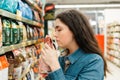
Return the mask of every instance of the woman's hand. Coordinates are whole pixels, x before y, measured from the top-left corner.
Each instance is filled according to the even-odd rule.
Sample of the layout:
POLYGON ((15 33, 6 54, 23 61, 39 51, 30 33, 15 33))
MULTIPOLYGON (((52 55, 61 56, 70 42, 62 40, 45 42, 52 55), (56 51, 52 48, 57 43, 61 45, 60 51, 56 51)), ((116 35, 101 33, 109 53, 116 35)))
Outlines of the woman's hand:
POLYGON ((41 55, 45 63, 50 67, 52 71, 54 71, 60 68, 59 62, 58 59, 57 51, 56 50, 51 48, 48 44, 45 44, 44 49, 43 47, 41 55))

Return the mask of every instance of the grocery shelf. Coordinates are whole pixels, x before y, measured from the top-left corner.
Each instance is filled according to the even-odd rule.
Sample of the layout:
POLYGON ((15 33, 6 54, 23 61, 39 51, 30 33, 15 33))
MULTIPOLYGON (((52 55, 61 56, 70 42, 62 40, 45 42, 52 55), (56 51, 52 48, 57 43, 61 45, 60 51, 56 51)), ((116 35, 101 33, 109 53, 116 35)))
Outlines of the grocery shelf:
POLYGON ((38 40, 30 40, 32 41, 27 41, 19 43, 20 44, 16 44, 9 46, 4 46, 1 48, 0 49, 0 55, 4 54, 6 52, 16 49, 30 45, 34 44, 38 42, 38 40))
POLYGON ((106 59, 108 60, 112 63, 119 67, 120 69, 120 65, 119 65, 112 61, 108 58, 106 59))
POLYGON ((23 22, 27 23, 31 25, 38 26, 36 27, 41 27, 43 25, 40 23, 35 21, 29 20, 29 19, 18 16, 15 14, 9 12, 5 10, 0 9, 0 15, 5 17, 9 18, 23 22))
MULTIPOLYGON (((35 60, 33 63, 28 65, 28 66, 24 71, 20 77, 19 79, 18 77, 18 80, 22 80, 22 78, 32 69, 30 68, 34 66, 33 65, 39 60, 35 60)), ((39 78, 38 76, 37 78, 37 79, 34 80, 40 80, 38 78, 39 78)))
POLYGON ((120 58, 112 54, 108 53, 108 55, 115 57, 115 58, 120 60, 120 58))
POLYGON ((29 64, 27 68, 23 73, 18 80, 21 80, 30 70, 31 64, 29 64))
POLYGON ((34 80, 40 80, 40 76, 39 76, 34 80))
POLYGON ((42 9, 32 0, 25 0, 26 2, 36 10, 41 13, 42 13, 42 9))
POLYGON ((120 26, 120 23, 118 22, 113 22, 115 23, 108 24, 107 28, 108 27, 109 28, 113 27, 120 26))
POLYGON ((119 42, 120 38, 119 33, 120 32, 119 29, 120 24, 114 23, 115 24, 108 25, 107 30, 108 28, 107 35, 107 42, 106 40, 107 44, 107 51, 108 49, 107 54, 108 58, 107 59, 114 64, 119 67, 120 67, 119 61, 120 61, 119 53, 120 53, 119 47, 120 43, 119 42))
POLYGON ((107 46, 108 49, 120 52, 120 50, 116 49, 117 48, 112 48, 107 46))
POLYGON ((119 33, 120 31, 117 30, 113 31, 115 30, 108 32, 109 33, 119 33))
POLYGON ((119 35, 118 37, 114 36, 107 36, 107 38, 112 39, 120 39, 119 35))

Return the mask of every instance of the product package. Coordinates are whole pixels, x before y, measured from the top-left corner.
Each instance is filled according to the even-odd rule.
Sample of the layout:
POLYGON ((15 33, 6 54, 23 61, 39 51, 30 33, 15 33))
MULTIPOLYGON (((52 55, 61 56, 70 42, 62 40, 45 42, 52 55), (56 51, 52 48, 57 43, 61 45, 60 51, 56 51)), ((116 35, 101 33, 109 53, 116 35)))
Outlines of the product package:
POLYGON ((0 59, 0 79, 4 80, 2 79, 7 80, 8 80, 8 68, 9 64, 7 60, 6 56, 1 56, 0 59))
POLYGON ((16 0, 0 0, 0 9, 3 9, 13 13, 16 13, 18 4, 18 1, 16 0))
MULTIPOLYGON (((52 71, 51 70, 49 66, 45 63, 41 56, 40 55, 39 62, 39 69, 42 77, 46 77, 48 72, 52 71)), ((44 43, 46 43, 52 48, 53 48, 52 39, 48 36, 46 36, 45 40, 44 38, 44 43)), ((41 52, 41 54, 42 54, 42 53, 41 52)))
POLYGON ((2 33, 3 39, 2 37, 3 46, 8 46, 12 43, 10 42, 11 36, 11 27, 10 20, 6 18, 2 18, 2 22, 3 26, 2 29, 2 33))
POLYGON ((0 19, 0 47, 2 47, 2 27, 1 16, 0 19))
POLYGON ((16 44, 20 41, 18 39, 19 33, 19 29, 17 23, 15 21, 11 21, 11 44, 16 44))
POLYGON ((47 43, 51 48, 55 47, 53 45, 52 39, 47 35, 45 39, 44 38, 44 43, 47 43))
POLYGON ((27 30, 25 26, 22 22, 18 22, 18 23, 20 27, 21 30, 22 28, 20 35, 21 37, 20 41, 22 38, 22 41, 27 41, 27 37, 28 33, 27 35, 27 30))
POLYGON ((18 7, 17 8, 20 12, 21 10, 22 16, 23 17, 24 17, 28 19, 33 20, 33 14, 32 10, 29 6, 29 5, 24 2, 23 2, 20 0, 18 0, 18 7))
POLYGON ((34 17, 33 18, 34 20, 40 22, 40 16, 38 12, 34 10, 33 11, 34 17))

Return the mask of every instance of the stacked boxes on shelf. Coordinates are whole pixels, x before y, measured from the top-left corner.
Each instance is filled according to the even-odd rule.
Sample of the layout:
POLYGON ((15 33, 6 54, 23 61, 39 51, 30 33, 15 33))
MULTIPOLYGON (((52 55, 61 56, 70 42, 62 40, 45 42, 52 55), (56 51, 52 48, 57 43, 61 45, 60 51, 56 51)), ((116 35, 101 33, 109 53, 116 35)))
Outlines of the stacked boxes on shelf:
POLYGON ((120 24, 118 23, 112 23, 114 24, 109 24, 107 27, 107 55, 108 53, 107 57, 108 59, 119 67, 120 67, 120 49, 119 51, 120 47, 120 24))

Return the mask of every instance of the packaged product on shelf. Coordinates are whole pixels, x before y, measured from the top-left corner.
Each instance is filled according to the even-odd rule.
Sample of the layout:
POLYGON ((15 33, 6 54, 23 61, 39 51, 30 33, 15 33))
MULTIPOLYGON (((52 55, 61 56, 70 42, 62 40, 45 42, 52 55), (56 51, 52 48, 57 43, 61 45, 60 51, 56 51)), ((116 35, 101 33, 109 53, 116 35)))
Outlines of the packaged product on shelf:
POLYGON ((22 69, 22 75, 23 73, 27 68, 29 64, 29 61, 27 60, 21 63, 22 69))
POLYGON ((35 31, 34 27, 32 27, 33 35, 33 40, 38 40, 36 30, 35 31))
POLYGON ((3 9, 13 13, 16 13, 18 4, 18 1, 16 0, 3 0, 1 1, 0 2, 0 9, 3 9))
POLYGON ((41 38, 40 35, 40 28, 37 28, 38 36, 39 40, 41 38))
POLYGON ((18 80, 16 79, 20 78, 22 71, 22 66, 17 66, 19 67, 15 67, 14 70, 14 74, 13 75, 15 80, 18 80))
POLYGON ((23 80, 27 80, 27 77, 25 76, 21 79, 23 80))
POLYGON ((2 79, 7 80, 8 80, 8 68, 9 64, 7 60, 6 56, 1 56, 0 59, 0 80, 4 80, 2 79))
POLYGON ((21 29, 17 21, 16 23, 17 29, 18 30, 17 43, 20 43, 22 41, 21 38, 21 33, 23 33, 19 31, 21 31, 21 29))
POLYGON ((40 0, 42 7, 42 9, 44 9, 46 2, 46 0, 40 0))
POLYGON ((35 80, 33 69, 30 70, 31 80, 35 80))
POLYGON ((0 3, 0 8, 2 8, 4 1, 5 0, 1 0, 0 3))
POLYGON ((41 28, 37 28, 39 34, 39 38, 44 38, 44 30, 41 28))
POLYGON ((32 80, 31 77, 30 72, 28 72, 26 76, 27 78, 27 80, 32 80))
POLYGON ((30 47, 26 47, 26 52, 27 58, 31 58, 32 56, 32 52, 30 47))
POLYGON ((30 47, 32 48, 32 53, 33 57, 35 57, 36 59, 37 54, 36 50, 37 52, 37 50, 35 46, 30 47))
POLYGON ((25 71, 28 66, 29 62, 26 58, 27 58, 26 55, 26 51, 24 46, 23 48, 19 48, 20 53, 19 51, 19 53, 23 56, 24 59, 21 63, 22 69, 21 73, 25 72, 24 71, 24 69, 25 71))
POLYGON ((33 20, 34 20, 38 22, 40 22, 40 16, 38 12, 34 10, 33 11, 33 15, 34 13, 33 20))
POLYGON ((25 47, 21 47, 23 48, 19 48, 19 50, 25 59, 27 58, 25 47))
POLYGON ((22 0, 18 0, 18 5, 17 9, 21 11, 23 17, 27 18, 28 19, 33 20, 33 13, 31 9, 26 3, 21 1, 22 0))
POLYGON ((10 44, 10 36, 11 38, 10 33, 11 33, 10 30, 11 24, 10 26, 10 21, 8 19, 2 18, 2 21, 3 27, 2 31, 3 35, 2 33, 3 39, 2 38, 3 43, 4 46, 9 46, 10 44))
POLYGON ((14 50, 12 50, 13 53, 16 60, 18 60, 18 64, 19 64, 25 61, 26 60, 24 56, 23 56, 21 51, 18 49, 14 50))
POLYGON ((34 74, 34 78, 37 78, 39 74, 39 62, 36 62, 33 67, 32 69, 33 69, 34 74))
POLYGON ((16 44, 20 41, 18 39, 19 33, 19 29, 17 23, 13 21, 11 21, 11 42, 12 44, 16 44))
POLYGON ((23 67, 24 69, 25 71, 25 69, 28 65, 30 63, 26 62, 26 60, 22 53, 21 49, 16 49, 18 50, 14 50, 12 51, 15 57, 14 61, 15 59, 14 66, 14 78, 17 79, 20 77, 23 71, 23 67))
POLYGON ((35 53, 34 55, 35 51, 34 49, 35 49, 34 45, 33 44, 31 47, 30 45, 31 51, 32 58, 35 58, 35 53))
POLYGON ((19 25, 18 24, 19 28, 19 37, 18 37, 21 43, 23 40, 23 28, 19 25))
POLYGON ((9 63, 8 74, 8 80, 10 80, 14 79, 13 72, 14 74, 14 56, 12 52, 10 51, 11 52, 6 52, 5 54, 9 63))
POLYGON ((33 28, 34 32, 34 40, 37 40, 38 38, 38 32, 36 28, 36 27, 33 28))
POLYGON ((30 29, 28 25, 26 25, 27 35, 28 40, 30 40, 31 36, 30 38, 30 29))
POLYGON ((20 50, 22 55, 23 55, 25 59, 26 60, 21 63, 22 69, 22 74, 28 67, 28 66, 30 63, 29 59, 27 57, 27 53, 25 47, 18 49, 20 50))
POLYGON ((34 38, 34 34, 33 36, 34 32, 33 30, 29 25, 30 35, 30 40, 33 40, 34 38))
POLYGON ((18 22, 18 23, 20 27, 20 31, 21 29, 20 34, 22 40, 23 38, 23 41, 27 41, 27 31, 25 30, 27 30, 25 26, 22 22, 18 22))
POLYGON ((120 25, 118 25, 116 31, 120 32, 119 31, 120 29, 120 25))
POLYGON ((0 48, 2 45, 2 27, 1 16, 0 19, 0 48))
POLYGON ((39 44, 35 44, 35 46, 37 50, 36 51, 36 56, 38 60, 41 52, 41 45, 39 44))

